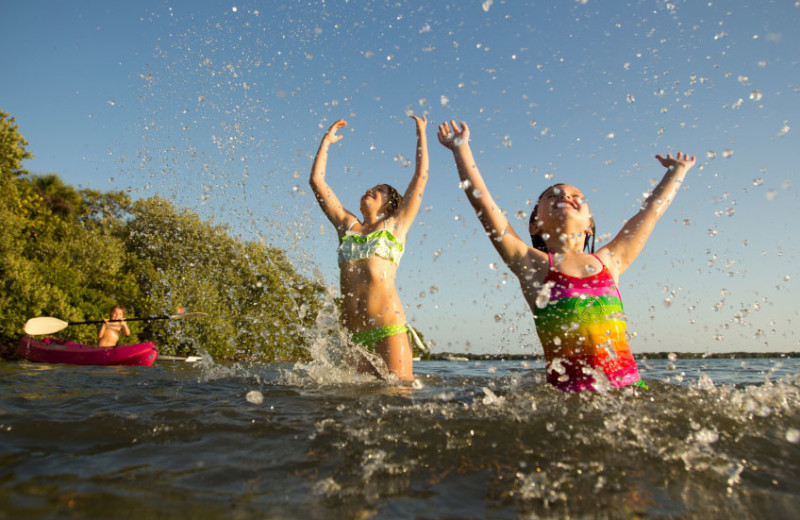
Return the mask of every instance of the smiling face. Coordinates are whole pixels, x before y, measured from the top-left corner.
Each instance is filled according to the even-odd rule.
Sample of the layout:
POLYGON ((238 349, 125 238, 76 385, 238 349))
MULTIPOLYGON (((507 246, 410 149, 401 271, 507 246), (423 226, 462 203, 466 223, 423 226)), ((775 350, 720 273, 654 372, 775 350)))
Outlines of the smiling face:
POLYGON ((546 235, 557 236, 562 234, 593 233, 594 223, 590 210, 582 192, 576 187, 565 184, 557 184, 549 188, 542 193, 532 214, 529 226, 530 235, 546 235))
POLYGON ((388 190, 386 185, 378 185, 368 189, 361 199, 361 203, 362 211, 369 209, 377 213, 379 213, 381 209, 388 201, 389 197, 388 190))
POLYGON ((390 216, 397 210, 401 200, 399 193, 392 187, 386 184, 380 184, 370 189, 361 197, 361 207, 362 213, 373 213, 377 215, 390 216))
POLYGON ((113 308, 110 314, 110 319, 115 320, 121 320, 125 318, 124 311, 121 307, 118 306, 113 308))

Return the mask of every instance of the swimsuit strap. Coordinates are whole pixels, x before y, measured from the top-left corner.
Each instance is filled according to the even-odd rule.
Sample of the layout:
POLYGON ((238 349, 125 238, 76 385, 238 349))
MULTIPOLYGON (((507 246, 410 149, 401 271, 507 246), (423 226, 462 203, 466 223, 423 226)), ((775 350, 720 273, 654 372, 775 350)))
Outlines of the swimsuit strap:
POLYGON ((594 253, 590 253, 590 255, 597 259, 605 269, 606 266, 605 265, 599 257, 594 253))
POLYGON ((548 251, 548 255, 549 265, 551 269, 554 267, 553 259, 552 256, 551 252, 548 251))

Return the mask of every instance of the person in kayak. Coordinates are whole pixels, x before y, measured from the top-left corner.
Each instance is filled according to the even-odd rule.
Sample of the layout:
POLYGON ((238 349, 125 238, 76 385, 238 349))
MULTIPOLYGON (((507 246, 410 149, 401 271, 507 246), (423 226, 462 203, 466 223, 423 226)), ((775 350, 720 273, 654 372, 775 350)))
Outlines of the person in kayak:
POLYGON ((469 146, 469 127, 462 121, 460 126, 453 121, 439 126, 438 138, 441 144, 452 151, 460 178, 465 187, 465 192, 492 243, 508 267, 518 278, 524 296, 533 313, 537 333, 544 349, 548 382, 563 391, 580 391, 634 385, 645 388, 630 350, 618 283, 619 278, 639 254, 657 222, 671 203, 688 171, 695 163, 695 158, 681 153, 654 156, 667 170, 638 213, 625 223, 617 236, 594 253, 595 222, 583 194, 577 187, 559 183, 542 192, 530 217, 529 228, 533 246, 527 245, 511 227, 503 211, 496 205, 481 176, 469 146))
POLYGON ((104 323, 101 325, 98 337, 99 341, 98 346, 103 347, 115 347, 118 341, 120 334, 130 335, 130 331, 125 321, 125 312, 122 306, 116 305, 111 310, 109 319, 103 318, 104 323), (124 320, 122 321, 108 321, 110 320, 124 320))
MULTIPOLYGON (((329 146, 343 138, 335 132, 347 126, 343 119, 332 124, 323 137, 314 161, 310 178, 310 184, 322 211, 334 226, 339 237, 338 260, 340 271, 340 289, 343 300, 342 313, 343 326, 352 334, 352 341, 379 355, 389 372, 402 381, 413 381, 412 354, 404 309, 395 285, 395 275, 403 252, 407 234, 418 212, 428 177, 429 162, 426 133, 427 117, 411 116, 416 124, 417 143, 415 172, 403 196, 388 184, 379 184, 367 190, 360 200, 361 220, 343 206, 325 179, 329 146)), ((365 359, 357 366, 360 372, 375 373, 375 369, 365 359)))

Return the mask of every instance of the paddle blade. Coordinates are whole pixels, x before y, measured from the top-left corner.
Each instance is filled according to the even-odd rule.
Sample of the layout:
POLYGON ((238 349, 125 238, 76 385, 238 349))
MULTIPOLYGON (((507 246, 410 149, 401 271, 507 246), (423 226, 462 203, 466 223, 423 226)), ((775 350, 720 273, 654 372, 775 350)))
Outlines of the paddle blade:
POLYGON ((51 317, 38 317, 29 319, 24 326, 25 333, 29 335, 44 335, 56 333, 64 329, 68 326, 68 323, 59 319, 51 317))

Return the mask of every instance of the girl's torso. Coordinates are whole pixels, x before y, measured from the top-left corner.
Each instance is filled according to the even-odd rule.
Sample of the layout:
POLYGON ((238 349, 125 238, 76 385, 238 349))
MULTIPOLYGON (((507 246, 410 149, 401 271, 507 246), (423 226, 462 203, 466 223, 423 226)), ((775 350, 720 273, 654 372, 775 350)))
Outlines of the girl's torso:
POLYGON ((344 303, 343 316, 345 326, 352 332, 367 330, 391 324, 405 323, 405 313, 395 286, 395 277, 399 261, 404 251, 404 246, 391 232, 387 221, 378 229, 363 234, 352 229, 358 224, 355 220, 341 238, 338 251, 340 270, 340 286, 344 303))
POLYGON ((611 386, 618 387, 633 383, 640 379, 628 342, 623 306, 617 285, 610 271, 597 256, 591 255, 597 262, 585 260, 579 270, 574 263, 569 271, 591 273, 585 277, 572 276, 556 269, 549 254, 550 267, 539 284, 523 283, 523 292, 533 312, 537 331, 543 347, 548 367, 548 381, 558 388, 576 391, 596 388, 596 377, 603 373, 611 386))
POLYGON ((108 322, 110 323, 105 323, 105 327, 103 335, 99 341, 98 346, 115 346, 118 340, 122 330, 122 324, 118 322, 108 322))

